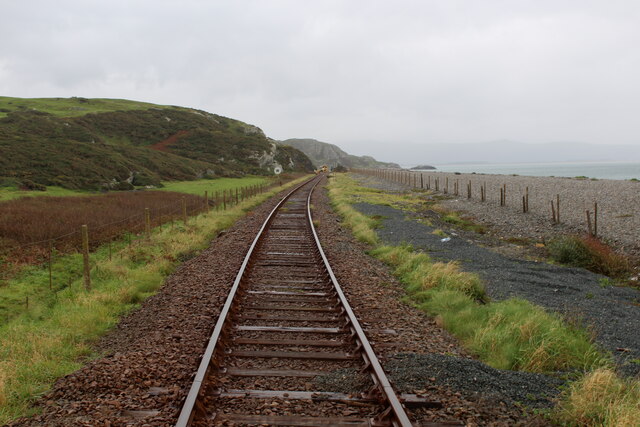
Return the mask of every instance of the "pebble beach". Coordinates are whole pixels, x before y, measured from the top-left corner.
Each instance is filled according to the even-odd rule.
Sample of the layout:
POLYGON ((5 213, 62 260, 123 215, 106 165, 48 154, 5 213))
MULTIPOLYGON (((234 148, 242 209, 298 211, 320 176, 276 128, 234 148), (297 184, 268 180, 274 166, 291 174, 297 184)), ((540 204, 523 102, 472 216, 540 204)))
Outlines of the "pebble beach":
POLYGON ((425 189, 430 182, 431 189, 435 190, 435 180, 438 179, 439 193, 446 192, 454 198, 442 202, 447 207, 469 213, 477 222, 490 224, 510 235, 516 237, 547 239, 559 233, 586 233, 588 229, 586 210, 590 211, 592 226, 594 226, 594 202, 598 207, 597 229, 598 236, 629 255, 640 255, 640 182, 602 179, 601 180, 570 178, 475 174, 461 174, 438 172, 412 172, 418 176, 417 186, 420 186, 420 173, 425 189), (559 195, 560 201, 560 224, 553 223, 551 203, 556 204, 559 195), (529 198, 529 212, 523 213, 522 199, 528 189, 529 198), (500 206, 500 189, 506 186, 506 206, 500 206), (486 200, 481 202, 481 185, 486 187, 486 200), (467 198, 467 184, 471 182, 471 199, 467 198), (458 181, 458 196, 454 196, 454 185, 458 181))

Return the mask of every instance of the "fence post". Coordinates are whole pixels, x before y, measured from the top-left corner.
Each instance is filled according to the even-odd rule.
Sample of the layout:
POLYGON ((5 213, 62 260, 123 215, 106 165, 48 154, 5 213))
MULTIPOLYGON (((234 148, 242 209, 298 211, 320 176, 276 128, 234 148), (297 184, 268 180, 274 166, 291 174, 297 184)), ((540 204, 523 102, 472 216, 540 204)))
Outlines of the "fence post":
POLYGON ((204 194, 205 202, 205 208, 208 213, 209 210, 209 201, 208 192, 206 189, 204 194))
POLYGON ((183 221, 186 226, 187 224, 187 212, 186 197, 182 197, 182 211, 183 221))
POLYGON ((598 206, 597 202, 594 202, 594 237, 598 238, 597 237, 598 233, 598 206))
POLYGON ((83 258, 84 286, 87 291, 91 290, 90 266, 89 261, 89 250, 88 229, 87 225, 82 225, 81 229, 82 235, 82 246, 83 258))
POLYGON ((147 239, 151 238, 150 237, 151 232, 150 219, 150 213, 149 208, 145 208, 144 214, 145 218, 145 234, 147 239))
POLYGON ((49 242, 49 256, 48 261, 49 283, 49 288, 51 291, 52 287, 52 258, 53 246, 53 242, 51 239, 49 242))

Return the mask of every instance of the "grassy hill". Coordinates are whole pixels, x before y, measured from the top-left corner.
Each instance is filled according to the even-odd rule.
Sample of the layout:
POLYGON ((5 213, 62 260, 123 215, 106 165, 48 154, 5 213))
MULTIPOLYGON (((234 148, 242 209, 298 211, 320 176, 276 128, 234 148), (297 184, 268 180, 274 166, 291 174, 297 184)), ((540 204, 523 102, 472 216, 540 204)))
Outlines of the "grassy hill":
POLYGON ((286 139, 280 143, 296 148, 306 154, 317 168, 325 164, 333 168, 340 165, 350 168, 400 168, 400 166, 394 163, 380 162, 369 156, 357 156, 346 153, 336 145, 323 142, 313 139, 286 139))
POLYGON ((276 168, 286 171, 309 171, 313 167, 308 158, 298 150, 281 146, 265 136, 259 128, 236 120, 198 110, 171 106, 162 106, 125 100, 72 98, 28 99, 0 97, 0 176, 0 185, 18 185, 28 187, 43 185, 77 189, 127 189, 134 185, 158 185, 161 180, 187 180, 205 177, 240 176, 247 174, 273 174, 276 168))

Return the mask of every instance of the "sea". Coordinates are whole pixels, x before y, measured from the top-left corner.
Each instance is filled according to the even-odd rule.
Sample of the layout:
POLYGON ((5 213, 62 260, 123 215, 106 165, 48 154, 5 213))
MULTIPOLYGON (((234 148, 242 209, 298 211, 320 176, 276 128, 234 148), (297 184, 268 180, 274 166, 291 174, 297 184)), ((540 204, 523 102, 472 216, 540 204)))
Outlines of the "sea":
MULTIPOLYGON (((492 164, 488 163, 480 164, 432 164, 437 169, 431 172, 447 172, 474 173, 532 176, 575 177, 584 177, 600 179, 614 179, 619 180, 640 179, 640 163, 612 162, 554 162, 552 163, 500 163, 492 164)), ((403 165, 404 168, 410 168, 417 165, 403 165)))

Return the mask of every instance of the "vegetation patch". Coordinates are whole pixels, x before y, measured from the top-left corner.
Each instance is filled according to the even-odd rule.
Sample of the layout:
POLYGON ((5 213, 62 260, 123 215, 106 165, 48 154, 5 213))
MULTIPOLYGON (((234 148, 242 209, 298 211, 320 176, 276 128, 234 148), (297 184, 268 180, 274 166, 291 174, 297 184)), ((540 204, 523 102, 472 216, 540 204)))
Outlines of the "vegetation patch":
POLYGON ((615 278, 622 279, 626 278, 630 272, 630 266, 626 258, 617 254, 607 245, 595 237, 571 235, 569 236, 561 236, 550 241, 546 246, 550 257, 555 261, 567 265, 584 268, 594 272, 615 278))
POLYGON ((56 379, 79 368, 85 358, 95 356, 91 348, 93 342, 115 324, 120 316, 154 293, 181 260, 192 256, 207 246, 215 235, 232 224, 250 210, 283 189, 306 178, 302 178, 283 186, 274 188, 224 211, 211 211, 189 219, 187 225, 180 222, 155 228, 149 238, 141 238, 129 245, 126 239, 114 243, 110 251, 108 247, 101 247, 91 254, 92 290, 85 290, 82 283, 82 257, 76 254, 56 258, 53 269, 57 273, 54 291, 48 291, 48 271, 40 267, 30 268, 9 282, 8 286, 0 289, 0 295, 8 289, 12 292, 29 292, 36 287, 45 291, 29 300, 29 307, 22 306, 20 315, 8 321, 0 317, 0 424, 4 424, 17 417, 30 415, 37 410, 30 405, 50 387, 56 379))
MULTIPOLYGON (((565 324, 559 317, 525 301, 516 299, 490 303, 478 275, 461 271, 456 263, 433 262, 427 254, 416 252, 409 246, 382 246, 372 226, 372 219, 360 213, 351 206, 354 200, 376 203, 384 199, 382 194, 359 187, 355 181, 343 175, 337 175, 331 183, 329 189, 333 205, 359 239, 374 246, 370 253, 393 267, 395 273, 405 285, 413 302, 424 310, 440 317, 446 327, 455 334, 474 352, 490 365, 497 368, 545 372, 572 369, 586 369, 603 364, 606 360, 592 343, 589 334, 585 331, 565 324), (376 195, 369 199, 368 194, 376 195)), ((408 197, 418 198, 408 195, 390 195, 391 200, 408 197)))
POLYGON ((349 217, 346 226, 360 225, 356 235, 367 235, 373 247, 370 253, 390 265, 408 291, 410 301, 420 308, 433 315, 483 361, 496 368, 546 373, 571 370, 587 371, 581 380, 574 382, 557 409, 550 414, 557 421, 567 425, 611 425, 634 426, 640 424, 640 380, 621 380, 610 368, 610 357, 595 346, 589 332, 575 324, 569 324, 560 317, 524 300, 515 298, 497 302, 487 302, 481 283, 476 275, 460 271, 455 264, 433 263, 426 254, 417 252, 407 246, 396 247, 381 245, 374 230, 364 231, 368 218, 351 207, 354 199, 375 203, 372 199, 362 200, 367 191, 358 187, 355 181, 340 174, 330 183, 329 192, 333 206, 343 218, 349 217))
POLYGON ((565 397, 561 402, 553 415, 554 420, 562 425, 575 426, 617 426, 632 427, 640 425, 640 380, 625 379, 621 378, 611 369, 601 368, 587 374, 580 380, 573 383, 565 393, 565 397))

